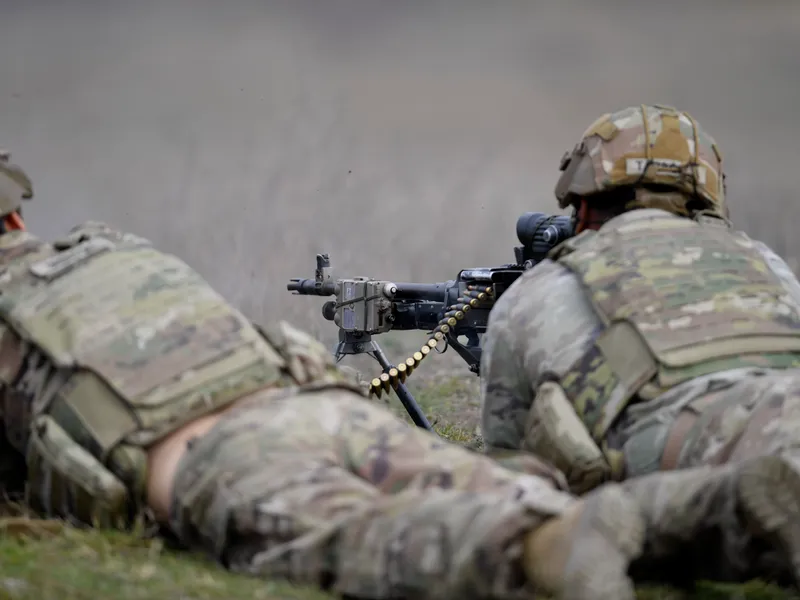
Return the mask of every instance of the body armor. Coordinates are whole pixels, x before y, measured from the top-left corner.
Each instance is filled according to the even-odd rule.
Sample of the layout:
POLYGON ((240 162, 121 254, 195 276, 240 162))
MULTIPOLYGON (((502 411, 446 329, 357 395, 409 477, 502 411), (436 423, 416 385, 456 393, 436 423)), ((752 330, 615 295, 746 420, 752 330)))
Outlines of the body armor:
POLYGON ((754 244, 745 234, 731 230, 724 221, 713 218, 686 219, 653 209, 631 211, 609 221, 598 231, 586 231, 551 251, 552 258, 578 276, 604 326, 589 349, 561 378, 560 384, 597 443, 602 443, 609 428, 629 403, 645 395, 653 397, 682 382, 702 375, 740 367, 786 368, 800 365, 800 307, 793 301, 754 244))
MULTIPOLYGON (((97 224, 87 224, 56 244, 45 243, 23 231, 0 236, 0 381, 5 389, 2 414, 10 443, 26 455, 29 474, 28 500, 41 512, 119 527, 142 511, 145 494, 147 448, 186 423, 227 406, 234 401, 264 387, 298 383, 289 375, 291 359, 280 352, 281 345, 232 307, 183 261, 154 249, 147 240, 97 224)), ((320 346, 319 362, 333 365, 330 355, 320 346)))

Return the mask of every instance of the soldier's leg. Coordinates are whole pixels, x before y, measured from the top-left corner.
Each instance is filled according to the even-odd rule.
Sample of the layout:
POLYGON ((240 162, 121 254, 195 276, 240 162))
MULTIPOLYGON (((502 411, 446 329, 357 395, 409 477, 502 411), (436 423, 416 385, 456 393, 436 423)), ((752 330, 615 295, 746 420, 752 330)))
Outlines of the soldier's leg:
POLYGON ((206 548, 232 569, 258 575, 282 577, 327 588, 344 595, 366 598, 509 597, 534 584, 565 597, 600 598, 634 598, 626 573, 629 560, 638 554, 643 536, 641 519, 634 503, 613 485, 581 501, 557 490, 544 478, 507 472, 484 457, 450 445, 354 395, 336 389, 248 403, 227 414, 210 433, 195 441, 180 466, 174 489, 173 529, 188 545, 206 548))
POLYGON ((741 474, 735 464, 717 467, 707 466, 653 474, 628 480, 622 485, 639 503, 647 524, 647 538, 642 560, 636 564, 635 576, 674 583, 704 579, 738 582, 773 574, 765 571, 765 553, 769 545, 758 543, 749 530, 749 516, 743 512, 739 494, 741 474))
POLYGON ((797 373, 750 370, 729 372, 698 379, 678 388, 658 401, 664 405, 645 416, 628 430, 625 453, 634 472, 682 469, 666 477, 646 477, 630 483, 640 501, 649 512, 652 534, 661 531, 660 540, 672 540, 673 547, 686 540, 702 540, 704 536, 713 536, 721 540, 719 556, 711 555, 697 542, 682 550, 684 556, 691 557, 691 547, 699 550, 701 561, 695 563, 709 570, 705 576, 735 579, 768 575, 798 577, 800 570, 800 479, 796 457, 800 434, 800 378, 797 373), (703 465, 712 465, 704 469, 692 469, 703 465))
MULTIPOLYGON (((387 494, 397 490, 424 490, 437 488, 497 494, 519 498, 539 498, 541 477, 560 490, 568 490, 564 475, 529 453, 507 457, 512 467, 446 442, 418 428, 409 427, 386 411, 375 411, 368 419, 354 415, 345 421, 342 437, 346 442, 348 464, 355 473, 372 482, 387 494), (532 494, 527 491, 529 485, 533 485, 532 494)), ((569 539, 581 537, 581 556, 572 551, 571 581, 584 568, 582 586, 600 591, 619 593, 621 561, 629 560, 642 524, 632 515, 633 507, 622 509, 623 501, 594 498, 589 501, 592 510, 585 514, 577 506, 571 517, 549 523, 534 539, 542 542, 530 544, 529 563, 538 567, 538 580, 548 572, 552 583, 565 576, 561 558, 555 553, 555 532, 569 539), (596 527, 603 529, 605 537, 586 533, 596 527), (585 521, 580 524, 575 520, 580 512, 585 521), (621 554, 617 549, 623 545, 627 550, 621 554), (544 559, 555 557, 555 561, 544 559)))
MULTIPOLYGON (((738 493, 744 512, 750 516, 751 527, 757 536, 777 543, 796 583, 800 584, 800 372, 792 371, 745 380, 732 387, 728 393, 729 398, 742 398, 741 405, 749 409, 749 416, 732 440, 713 459, 743 465, 741 471, 738 493)), ((704 435, 695 435, 687 441, 687 460, 714 453, 712 433, 704 435)), ((730 413, 734 411, 730 408, 723 412, 730 413)))

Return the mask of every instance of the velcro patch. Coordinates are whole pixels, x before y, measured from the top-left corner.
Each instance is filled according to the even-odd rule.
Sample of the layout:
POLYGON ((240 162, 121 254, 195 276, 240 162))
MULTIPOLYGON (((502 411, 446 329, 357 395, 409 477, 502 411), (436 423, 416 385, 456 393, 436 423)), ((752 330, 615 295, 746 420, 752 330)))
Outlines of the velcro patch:
POLYGON ((105 251, 111 250, 116 246, 110 241, 101 237, 93 237, 69 249, 37 262, 30 265, 30 271, 34 276, 51 281, 65 274, 90 258, 105 251))
MULTIPOLYGON (((649 163, 651 169, 655 169, 655 175, 678 177, 685 167, 687 171, 692 168, 680 161, 672 159, 654 158, 650 159, 642 158, 628 158, 626 161, 626 174, 631 175, 640 175, 644 173, 649 163)), ((706 167, 698 165, 695 169, 698 183, 702 185, 706 184, 706 167)))

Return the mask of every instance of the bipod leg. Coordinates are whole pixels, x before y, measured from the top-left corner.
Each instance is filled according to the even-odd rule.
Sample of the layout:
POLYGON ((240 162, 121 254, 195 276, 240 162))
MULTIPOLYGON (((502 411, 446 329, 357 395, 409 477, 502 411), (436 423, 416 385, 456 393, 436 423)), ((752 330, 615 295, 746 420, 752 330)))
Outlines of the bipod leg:
MULTIPOLYGON (((422 410, 411 393, 403 382, 398 382, 395 392, 401 402, 415 425, 429 431, 434 432, 433 427, 427 419, 422 410)), ((373 348, 371 352, 384 371, 387 372, 394 367, 383 352, 377 342, 373 342, 373 348)))
MULTIPOLYGON (((345 356, 350 355, 368 354, 374 358, 380 365, 385 373, 394 367, 383 352, 378 343, 373 340, 371 335, 360 332, 356 333, 339 330, 339 342, 334 352, 337 363, 345 356)), ((435 433, 433 428, 414 398, 403 382, 399 382, 394 390, 413 422, 416 426, 435 433)))

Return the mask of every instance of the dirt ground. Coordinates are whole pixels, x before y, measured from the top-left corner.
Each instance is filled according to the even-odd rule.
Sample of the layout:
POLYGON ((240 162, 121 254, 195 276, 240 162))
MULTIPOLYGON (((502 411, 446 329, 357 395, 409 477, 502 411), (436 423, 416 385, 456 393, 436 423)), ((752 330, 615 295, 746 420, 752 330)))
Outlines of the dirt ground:
MULTIPOLYGON (((733 221, 799 265, 800 249, 794 235, 800 208, 795 199, 800 81, 800 3, 784 0, 677 0, 645 3, 620 0, 501 1, 469 0, 104 0, 8 0, 0 17, 0 141, 35 178, 37 198, 25 209, 30 228, 52 238, 84 219, 104 220, 146 236, 186 259, 254 319, 286 318, 330 343, 336 330, 319 315, 323 299, 294 297, 284 289, 290 276, 313 277, 315 253, 329 252, 339 275, 367 275, 399 281, 439 281, 453 278, 460 268, 512 262, 516 218, 526 210, 556 211, 553 193, 559 159, 591 121, 604 112, 639 103, 671 103, 691 112, 718 140, 726 159, 733 221)), ((475 428, 477 380, 449 354, 427 359, 415 384, 429 413, 466 432, 475 428)), ((392 359, 425 339, 422 333, 386 339, 392 359)))

